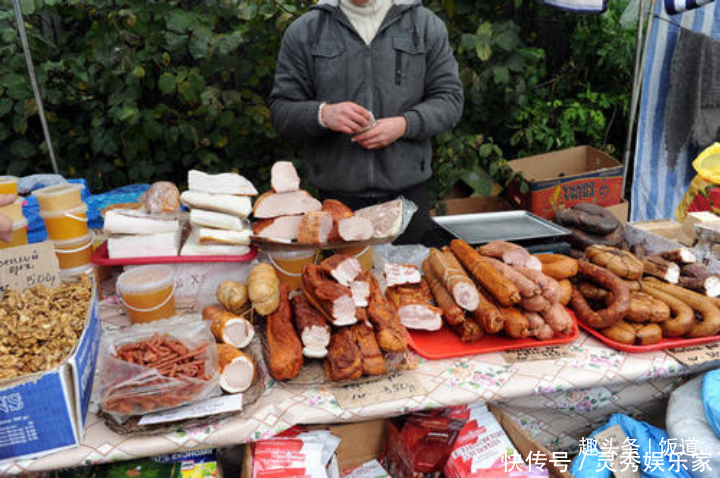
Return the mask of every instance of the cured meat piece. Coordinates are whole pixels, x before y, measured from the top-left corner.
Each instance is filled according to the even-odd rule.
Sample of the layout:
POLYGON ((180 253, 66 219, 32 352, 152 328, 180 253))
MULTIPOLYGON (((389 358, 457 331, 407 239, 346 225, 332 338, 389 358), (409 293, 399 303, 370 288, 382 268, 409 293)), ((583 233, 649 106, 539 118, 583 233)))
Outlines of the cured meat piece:
POLYGON ((551 304, 559 302, 561 294, 560 286, 557 281, 536 270, 521 266, 513 266, 515 269, 529 279, 533 281, 540 287, 542 296, 551 304))
POLYGON ((234 231, 243 231, 245 228, 242 219, 234 215, 212 211, 208 211, 200 209, 191 210, 189 219, 191 224, 196 227, 204 227, 234 231))
POLYGON ((255 335, 254 326, 246 319, 226 311, 221 311, 213 320, 211 326, 211 331, 217 340, 230 345, 239 349, 246 347, 251 342, 255 335))
POLYGON ((528 298, 536 296, 541 293, 540 287, 533 281, 514 269, 509 265, 496 259, 488 257, 484 260, 494 268, 517 287, 520 293, 523 298, 528 298))
POLYGON ((375 277, 369 273, 363 273, 360 278, 368 281, 370 286, 370 296, 367 314, 370 321, 373 325, 376 332, 376 337, 381 348, 386 351, 395 352, 400 352, 406 350, 407 345, 406 338, 406 330, 401 323, 395 308, 389 303, 383 294, 375 277))
POLYGON ((565 307, 558 303, 553 303, 549 309, 541 314, 547 324, 550 325, 554 332, 562 334, 570 334, 573 329, 573 321, 565 307))
POLYGON ((312 358, 324 358, 327 354, 327 347, 330 341, 331 333, 331 328, 327 323, 323 315, 314 309, 302 294, 298 294, 293 297, 291 301, 295 326, 304 346, 303 351, 304 356, 312 358))
MULTIPOLYGON (((341 238, 339 231, 339 223, 341 220, 353 217, 353 213, 351 209, 339 200, 331 199, 326 199, 322 204, 322 208, 321 210, 329 212, 332 216, 333 220, 333 229, 328 240, 331 242, 338 242, 341 238)), ((370 235, 372 237, 372 225, 370 235)))
POLYGON ((225 344, 218 344, 218 359, 220 376, 219 380, 219 384, 223 391, 230 393, 240 393, 246 390, 251 386, 256 374, 256 367, 251 357, 231 345, 225 344))
POLYGON ((349 289, 328 278, 319 265, 305 265, 302 272, 302 290, 309 302, 324 315, 329 322, 336 326, 352 325, 357 322, 355 302, 349 289))
POLYGON ((601 235, 606 235, 611 233, 621 226, 619 220, 604 208, 592 203, 579 203, 568 209, 559 209, 555 214, 553 220, 563 225, 576 227, 591 233, 601 235))
POLYGON ((538 313, 532 312, 525 312, 524 314, 528 321, 528 335, 536 338, 539 340, 548 340, 553 338, 555 333, 553 329, 544 320, 538 313))
POLYGON ((283 193, 266 192, 257 199, 254 206, 253 214, 256 219, 268 219, 283 216, 303 214, 313 211, 321 211, 321 203, 306 191, 302 190, 283 193))
POLYGON ((299 243, 312 244, 322 244, 328 242, 328 238, 333 226, 331 215, 323 211, 311 211, 304 215, 299 227, 297 239, 299 243))
POLYGON ((270 373, 275 380, 288 380, 298 376, 303 364, 302 345, 293 325, 291 308, 288 297, 288 289, 285 284, 281 284, 279 305, 276 311, 267 316, 266 323, 266 332, 268 344, 268 366, 270 373))
POLYGON ((217 194, 221 194, 245 196, 256 196, 258 192, 252 183, 244 177, 235 173, 209 174, 195 170, 188 171, 188 183, 190 191, 197 191, 217 194))
MULTIPOLYGON (((521 301, 521 295, 517 287, 489 264, 485 258, 464 241, 458 239, 451 241, 450 247, 452 251, 477 281, 503 306, 509 306, 521 301)), ((439 271, 435 271, 437 276, 439 271)))
POLYGON ((325 360, 324 365, 328 379, 332 381, 338 381, 353 380, 362 376, 363 370, 363 358, 359 347, 358 347, 353 329, 349 327, 342 327, 335 330, 331 338, 328 349, 328 354, 325 360))
POLYGON ((180 228, 179 221, 172 216, 153 216, 142 211, 127 209, 117 209, 108 211, 105 216, 104 231, 109 234, 130 235, 144 235, 179 232, 180 228))
POLYGON ((391 287, 408 284, 419 284, 421 281, 421 276, 417 266, 410 264, 405 264, 389 263, 390 262, 384 264, 384 273, 387 287, 391 287))
POLYGON ((237 245, 246 246, 250 244, 250 230, 238 231, 221 230, 209 228, 198 228, 198 240, 200 244, 212 244, 237 245))
POLYGON ((398 307, 398 315, 403 326, 408 329, 434 331, 439 330, 442 326, 442 309, 426 304, 409 304, 398 307))
POLYGON ((481 291, 480 294, 480 302, 478 307, 472 314, 476 322, 482 326, 485 333, 492 334, 499 333, 504 327, 505 318, 490 297, 481 291))
POLYGON ((355 280, 350 284, 350 288, 356 307, 367 307, 368 303, 368 299, 370 294, 370 287, 368 282, 363 280, 355 280))
POLYGON ((296 170, 292 162, 286 161, 276 161, 271 168, 271 188, 277 193, 281 193, 299 191, 300 179, 296 170))
POLYGON ((295 216, 283 216, 272 219, 266 219, 255 222, 252 227, 254 235, 265 238, 283 241, 292 241, 297 240, 299 228, 303 218, 302 214, 295 216))
POLYGON ((145 235, 127 235, 113 236, 109 237, 107 241, 109 258, 113 259, 126 258, 149 257, 158 257, 177 256, 180 249, 180 230, 173 232, 145 235))
POLYGON ((347 287, 354 281, 362 271, 359 261, 353 257, 348 256, 341 254, 336 254, 324 260, 320 265, 324 272, 332 277, 340 284, 347 287))
MULTIPOLYGON (((381 375, 387 372, 386 363, 376 339, 371 324, 364 319, 352 326, 352 330, 355 336, 355 339, 362 356, 362 365, 363 375, 372 376, 381 375)), ((364 309, 361 314, 365 314, 364 309)))
POLYGON ((359 216, 353 216, 353 217, 341 219, 338 223, 338 232, 339 238, 346 242, 357 241, 366 241, 371 239, 374 233, 374 229, 370 220, 359 216))
POLYGON ((475 310, 479 303, 479 295, 477 289, 472 281, 466 274, 453 255, 434 248, 430 250, 429 263, 436 277, 441 280, 444 286, 451 294, 455 302, 464 309, 471 311, 475 310))
POLYGON ((403 205, 402 200, 397 199, 388 202, 365 208, 355 211, 355 215, 361 217, 368 219, 372 224, 374 230, 373 237, 379 239, 385 239, 393 237, 399 234, 402 226, 403 218, 403 205))
POLYGON ((181 194, 181 202, 188 208, 195 208, 226 213, 237 216, 242 219, 247 218, 253 210, 249 196, 235 196, 227 194, 214 194, 206 192, 194 191, 186 191, 181 194))
POLYGON ((542 269, 542 264, 536 257, 532 256, 529 252, 519 245, 504 241, 494 241, 478 248, 478 251, 483 255, 501 260, 509 265, 518 265, 541 271, 542 269))

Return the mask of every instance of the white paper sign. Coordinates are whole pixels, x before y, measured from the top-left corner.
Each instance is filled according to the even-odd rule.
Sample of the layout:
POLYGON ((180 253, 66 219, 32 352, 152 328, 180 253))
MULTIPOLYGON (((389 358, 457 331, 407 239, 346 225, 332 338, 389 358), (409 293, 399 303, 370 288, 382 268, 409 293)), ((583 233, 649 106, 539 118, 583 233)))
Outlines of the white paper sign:
POLYGON ((138 421, 139 425, 148 425, 171 422, 188 419, 197 418, 230 412, 237 412, 242 410, 242 394, 229 395, 213 398, 200 402, 173 409, 145 415, 138 421))

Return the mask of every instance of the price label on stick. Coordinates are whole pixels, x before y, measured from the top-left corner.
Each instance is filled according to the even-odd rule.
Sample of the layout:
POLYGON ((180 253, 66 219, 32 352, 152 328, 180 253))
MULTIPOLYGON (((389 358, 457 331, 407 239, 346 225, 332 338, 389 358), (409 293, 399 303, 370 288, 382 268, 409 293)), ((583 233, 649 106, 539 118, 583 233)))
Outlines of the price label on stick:
POLYGON ((334 393, 339 404, 345 409, 358 408, 371 404, 387 402, 394 400, 426 394, 426 389, 423 385, 415 376, 408 374, 397 374, 378 381, 358 384, 353 384, 342 387, 335 388, 334 393))
POLYGON ((670 349, 665 352, 669 355, 682 364, 689 367, 711 362, 715 362, 720 361, 720 343, 714 343, 710 344, 670 349))
POLYGON ((16 290, 21 291, 31 287, 40 285, 50 288, 59 286, 60 282, 58 260, 51 242, 43 242, 22 246, 18 246, 6 249, 0 250, 0 297, 7 290, 16 290))

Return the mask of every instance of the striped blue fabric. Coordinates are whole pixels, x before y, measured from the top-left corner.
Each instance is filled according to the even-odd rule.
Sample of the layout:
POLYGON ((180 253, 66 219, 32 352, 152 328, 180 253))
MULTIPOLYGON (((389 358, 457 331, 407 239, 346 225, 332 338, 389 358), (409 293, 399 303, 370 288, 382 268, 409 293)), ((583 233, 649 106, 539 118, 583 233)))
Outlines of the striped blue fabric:
POLYGON ((680 13, 700 7, 709 3, 713 2, 715 0, 664 0, 665 8, 668 14, 672 15, 680 13))
MULTIPOLYGON (((652 18, 653 23, 647 55, 640 106, 635 155, 635 166, 631 188, 631 221, 674 218, 674 212, 695 173, 690 163, 700 152, 686 148, 680 152, 675 169, 671 171, 667 164, 667 153, 665 149, 665 114, 671 63, 678 37, 680 27, 657 18, 652 18)), ((688 29, 720 39, 720 10, 715 2, 671 17, 665 13, 663 3, 658 2, 654 13, 688 29)))
MULTIPOLYGON (((606 7, 606 0, 541 0, 541 4, 567 11, 585 13, 601 13, 605 11, 606 7)), ((694 0, 698 2, 703 0, 694 0)))

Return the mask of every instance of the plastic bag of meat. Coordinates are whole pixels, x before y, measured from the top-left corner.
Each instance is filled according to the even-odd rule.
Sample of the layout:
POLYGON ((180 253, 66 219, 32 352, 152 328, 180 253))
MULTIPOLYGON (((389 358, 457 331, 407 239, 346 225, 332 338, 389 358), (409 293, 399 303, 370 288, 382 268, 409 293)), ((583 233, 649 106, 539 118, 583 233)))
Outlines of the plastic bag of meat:
POLYGON ((373 238, 390 240, 402 234, 408 226, 412 217, 417 210, 417 205, 411 201, 399 195, 397 199, 354 211, 355 216, 362 217, 369 220, 372 224, 374 229, 373 238))
POLYGON ((274 478, 282 476, 284 478, 327 478, 328 474, 326 470, 341 440, 326 430, 317 430, 309 431, 295 427, 281 434, 270 439, 257 442, 252 445, 252 478, 274 478))
POLYGON ((218 353, 214 338, 210 330, 210 322, 201 320, 199 316, 179 316, 104 333, 100 356, 100 405, 103 411, 113 417, 118 423, 122 423, 129 417, 173 408, 220 395, 218 353))

